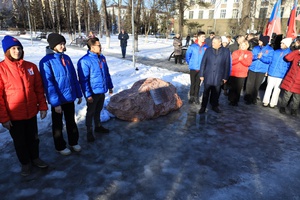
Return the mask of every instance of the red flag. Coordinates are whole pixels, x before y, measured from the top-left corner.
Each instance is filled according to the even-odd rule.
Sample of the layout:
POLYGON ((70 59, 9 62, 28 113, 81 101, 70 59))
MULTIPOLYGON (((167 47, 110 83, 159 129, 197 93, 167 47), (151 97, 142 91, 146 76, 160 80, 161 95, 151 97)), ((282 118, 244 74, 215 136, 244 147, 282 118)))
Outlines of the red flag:
POLYGON ((296 20, 295 22, 296 16, 296 12, 297 4, 298 0, 294 0, 294 5, 291 11, 290 16, 288 22, 287 32, 286 37, 289 37, 295 39, 297 37, 296 28, 296 20))
POLYGON ((275 33, 278 35, 279 34, 281 34, 281 0, 278 0, 274 6, 268 23, 266 29, 264 33, 265 36, 270 36, 268 37, 272 38, 272 34, 275 33))

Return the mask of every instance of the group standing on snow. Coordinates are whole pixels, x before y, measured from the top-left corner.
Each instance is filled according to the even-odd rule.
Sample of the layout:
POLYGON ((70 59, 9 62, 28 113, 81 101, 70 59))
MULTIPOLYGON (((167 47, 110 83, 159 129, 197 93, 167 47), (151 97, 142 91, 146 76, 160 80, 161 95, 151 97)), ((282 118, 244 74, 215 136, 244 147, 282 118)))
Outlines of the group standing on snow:
POLYGON ((30 174, 32 165, 42 168, 47 168, 48 164, 43 161, 39 156, 39 144, 37 120, 37 113, 40 112, 40 119, 46 118, 48 108, 47 101, 51 106, 52 130, 54 144, 56 151, 63 155, 69 155, 72 150, 76 152, 81 151, 81 147, 78 143, 79 133, 77 125, 75 121, 75 100, 80 105, 83 95, 86 99, 87 105, 86 121, 87 135, 87 141, 92 143, 95 139, 93 133, 93 126, 95 132, 106 134, 110 131, 102 126, 100 120, 100 113, 103 107, 106 92, 113 93, 113 86, 106 59, 101 52, 101 45, 98 38, 92 36, 87 43, 88 49, 87 54, 82 57, 78 62, 77 73, 70 57, 64 53, 66 50, 66 41, 64 37, 57 33, 50 33, 47 39, 49 46, 46 47, 46 55, 39 61, 39 71, 36 65, 30 62, 23 60, 24 54, 23 47, 19 40, 10 36, 5 36, 2 41, 2 45, 5 56, 4 60, 0 62, 0 122, 9 132, 12 138, 18 159, 22 166, 21 175, 26 176, 30 174), (68 142, 65 141, 63 135, 63 119, 65 120, 68 142))
MULTIPOLYGON (((64 53, 66 49, 66 39, 58 33, 50 33, 47 39, 46 55, 39 61, 39 68, 34 64, 23 59, 24 55, 23 47, 19 40, 10 36, 5 36, 1 43, 5 56, 4 60, 0 62, 0 123, 10 132, 18 159, 22 166, 21 175, 26 176, 30 174, 32 165, 45 169, 49 166, 39 156, 39 144, 37 120, 37 114, 40 113, 41 120, 46 117, 48 108, 47 101, 51 106, 52 131, 55 150, 63 155, 69 155, 73 151, 77 152, 81 151, 81 147, 78 143, 79 133, 75 118, 75 103, 80 104, 83 96, 87 101, 86 122, 86 137, 88 142, 95 141, 94 132, 108 134, 109 130, 103 127, 100 120, 100 113, 103 107, 105 97, 105 93, 113 94, 113 86, 105 56, 101 52, 101 44, 98 38, 94 36, 87 41, 88 52, 78 61, 76 70, 70 57, 64 53), (65 120, 68 142, 63 139, 63 120, 65 120)), ((261 36, 257 37, 253 34, 236 36, 236 41, 232 43, 231 36, 218 36, 212 31, 207 39, 204 32, 201 31, 191 39, 192 44, 187 46, 185 58, 190 70, 190 79, 189 104, 194 103, 200 105, 200 87, 202 82, 204 89, 199 114, 205 113, 209 103, 215 112, 220 113, 219 104, 219 99, 222 89, 228 97, 229 105, 238 106, 242 90, 245 104, 257 104, 258 91, 264 79, 267 78, 267 86, 262 102, 263 106, 273 108, 277 106, 281 91, 282 93, 279 109, 280 113, 286 113, 286 108, 289 104, 291 115, 296 115, 300 102, 300 39, 298 38, 294 41, 290 38, 281 39, 280 48, 276 49, 270 45, 270 36, 261 36)), ((173 42, 175 50, 175 62, 182 65, 182 42, 178 33, 173 42)), ((122 51, 122 57, 125 58, 128 35, 123 29, 119 36, 120 44, 122 51)))
POLYGON ((221 87, 224 91, 224 95, 228 96, 229 105, 234 106, 238 106, 241 94, 243 91, 243 97, 246 104, 256 104, 259 97, 259 90, 264 80, 268 80, 264 96, 262 100, 262 106, 274 108, 280 102, 279 109, 280 113, 286 113, 286 107, 290 105, 290 114, 296 116, 300 101, 300 39, 299 37, 294 40, 291 38, 285 38, 280 41, 280 48, 276 48, 276 44, 271 42, 275 39, 268 36, 256 35, 251 33, 245 36, 243 35, 236 36, 235 41, 231 41, 231 36, 224 36, 220 37, 213 32, 210 33, 209 37, 205 38, 205 33, 201 31, 193 37, 193 42, 188 48, 185 55, 185 59, 188 65, 190 72, 190 82, 189 103, 200 104, 199 95, 200 97, 199 89, 202 82, 204 87, 201 106, 199 111, 199 115, 205 112, 209 102, 213 111, 220 113, 219 104, 218 100, 221 93, 221 87), (281 101, 278 102, 281 93, 281 101))

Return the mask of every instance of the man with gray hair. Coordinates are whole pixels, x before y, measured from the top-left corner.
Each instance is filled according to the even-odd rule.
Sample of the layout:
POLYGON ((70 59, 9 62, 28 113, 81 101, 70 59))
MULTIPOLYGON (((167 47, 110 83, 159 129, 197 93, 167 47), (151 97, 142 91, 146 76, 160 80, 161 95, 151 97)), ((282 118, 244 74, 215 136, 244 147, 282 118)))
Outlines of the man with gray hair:
POLYGON ((202 100, 201 109, 199 110, 199 114, 204 113, 206 109, 209 98, 210 102, 213 111, 220 113, 221 111, 218 106, 219 106, 219 99, 221 87, 222 84, 226 83, 228 79, 230 74, 231 62, 231 58, 229 49, 222 46, 222 41, 220 36, 215 36, 212 41, 212 47, 208 48, 205 52, 201 63, 200 72, 200 80, 204 82, 204 90, 202 100))

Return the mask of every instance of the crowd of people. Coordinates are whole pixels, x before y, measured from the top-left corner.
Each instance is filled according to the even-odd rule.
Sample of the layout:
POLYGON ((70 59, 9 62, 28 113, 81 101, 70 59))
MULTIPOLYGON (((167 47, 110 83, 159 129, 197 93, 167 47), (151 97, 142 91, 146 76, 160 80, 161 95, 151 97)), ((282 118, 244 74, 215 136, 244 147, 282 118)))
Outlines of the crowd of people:
POLYGON ((199 93, 201 82, 204 85, 204 89, 199 114, 206 112, 207 106, 209 102, 213 111, 220 113, 219 104, 219 99, 222 88, 228 99, 229 105, 234 106, 238 106, 242 92, 243 98, 246 104, 256 104, 259 98, 259 90, 266 81, 266 87, 262 102, 262 106, 274 108, 278 105, 280 113, 286 113, 286 107, 289 106, 291 115, 296 116, 300 102, 300 38, 282 38, 282 35, 273 34, 272 38, 258 34, 237 35, 233 40, 230 35, 226 36, 218 36, 212 31, 207 38, 205 33, 201 31, 192 39, 192 43, 187 50, 185 56, 190 72, 190 82, 189 103, 200 104, 199 93))
MULTIPOLYGON (((81 151, 81 147, 78 143, 79 133, 75 118, 75 100, 79 105, 82 101, 82 97, 86 98, 87 107, 85 124, 87 142, 95 141, 94 132, 108 134, 109 130, 103 127, 100 120, 100 113, 103 107, 106 92, 113 93, 113 85, 106 60, 101 51, 101 43, 97 37, 91 35, 87 43, 88 50, 77 63, 76 69, 70 57, 64 53, 66 49, 66 39, 58 33, 50 33, 47 39, 46 55, 39 61, 39 68, 34 64, 23 59, 24 55, 23 47, 19 40, 11 36, 5 36, 1 42, 5 57, 0 63, 0 123, 10 132, 18 159, 22 166, 21 175, 26 176, 30 174, 32 165, 42 168, 47 168, 48 164, 39 157, 39 144, 37 118, 39 112, 41 120, 46 117, 48 108, 47 101, 51 108, 52 132, 55 150, 63 155, 69 155, 73 151, 77 152, 81 151), (63 139, 63 118, 65 122, 68 142, 63 139)), ((280 95, 282 93, 279 109, 280 113, 286 113, 286 107, 290 106, 290 115, 297 115, 300 102, 300 38, 285 38, 280 40, 280 49, 273 44, 268 36, 250 34, 237 36, 233 42, 231 36, 219 36, 212 32, 207 38, 205 32, 200 31, 191 40, 193 44, 187 45, 185 58, 190 70, 190 79, 189 104, 194 103, 200 105, 200 87, 202 81, 204 88, 199 114, 205 113, 209 103, 214 111, 220 114, 219 99, 222 89, 228 97, 229 105, 238 106, 242 90, 244 90, 244 100, 246 104, 257 104, 258 91, 263 81, 267 76, 267 86, 262 102, 263 106, 273 108, 277 106, 280 95)), ((175 62, 182 65, 182 42, 178 33, 174 38, 175 56, 175 62)), ((119 35, 122 57, 125 58, 128 35, 123 29, 119 35)))
POLYGON ((49 44, 46 48, 46 55, 39 61, 39 68, 34 64, 23 59, 24 54, 23 47, 19 40, 11 36, 5 36, 2 41, 2 45, 5 56, 4 60, 0 62, 0 122, 9 132, 12 138, 15 149, 18 159, 22 166, 21 175, 26 177, 30 174, 32 165, 42 168, 47 168, 48 164, 43 161, 39 156, 39 144, 37 118, 38 111, 42 120, 46 117, 48 108, 47 101, 51 107, 52 129, 55 150, 63 155, 67 155, 71 154, 71 150, 77 152, 81 151, 81 147, 78 143, 79 135, 78 129, 75 120, 75 104, 76 98, 79 105, 82 101, 82 97, 86 98, 87 105, 86 120, 86 136, 88 142, 93 142, 95 139, 93 135, 93 126, 95 132, 106 134, 110 131, 103 127, 100 120, 100 112, 103 107, 106 92, 113 93, 113 86, 106 59, 101 52, 101 45, 98 38, 91 36, 87 43, 88 49, 87 54, 80 59, 77 64, 77 73, 70 57, 64 53, 66 50, 66 41, 64 37, 57 33, 52 33, 48 35, 47 41, 49 44), (63 119, 65 120, 68 143, 65 141, 63 135, 63 119))

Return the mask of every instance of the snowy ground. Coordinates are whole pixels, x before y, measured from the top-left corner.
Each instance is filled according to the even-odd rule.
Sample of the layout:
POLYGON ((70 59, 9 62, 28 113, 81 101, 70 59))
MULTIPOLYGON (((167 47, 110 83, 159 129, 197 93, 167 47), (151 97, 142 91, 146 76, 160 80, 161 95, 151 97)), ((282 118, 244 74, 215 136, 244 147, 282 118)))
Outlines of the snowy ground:
MULTIPOLYGON (((47 118, 39 122, 40 136, 40 156, 51 165, 46 171, 34 168, 32 174, 25 178, 19 175, 20 167, 8 131, 0 127, 0 191, 2 199, 106 199, 155 200, 186 199, 193 200, 204 199, 222 200, 283 199, 300 199, 300 192, 299 188, 300 180, 300 132, 299 117, 293 117, 279 114, 278 109, 264 108, 261 104, 248 106, 241 102, 238 107, 232 107, 228 105, 226 97, 221 94, 221 114, 217 114, 208 109, 207 113, 201 115, 197 114, 199 106, 187 104, 187 97, 189 86, 189 75, 155 67, 158 60, 167 59, 173 49, 171 41, 152 39, 148 43, 141 41, 138 54, 140 61, 152 60, 153 65, 136 64, 140 70, 135 71, 130 60, 107 56, 109 66, 116 93, 128 88, 137 80, 149 77, 157 77, 174 84, 184 104, 180 110, 154 120, 131 123, 109 117, 107 112, 102 113, 101 118, 105 120, 104 126, 110 129, 112 133, 102 136, 96 133, 96 141, 91 144, 86 142, 84 121, 85 117, 85 102, 76 107, 76 117, 80 133, 79 142, 83 148, 82 152, 78 153, 73 152, 70 156, 62 156, 55 152, 51 132, 51 120, 49 111, 47 118)), ((37 64, 44 54, 46 43, 42 41, 35 41, 32 45, 30 40, 20 38, 25 50, 25 59, 37 64)), ((71 57, 75 65, 80 57, 85 53, 86 49, 68 48, 66 53, 71 57)), ((104 54, 116 55, 121 57, 118 41, 114 37, 111 44, 111 49, 104 49, 104 54)), ((130 57, 131 44, 129 40, 128 57, 130 57)), ((169 62, 165 68, 171 68, 173 62, 169 62)), ((105 102, 109 101, 108 94, 105 102)), ((2 53, 0 59, 4 58, 2 53)))

